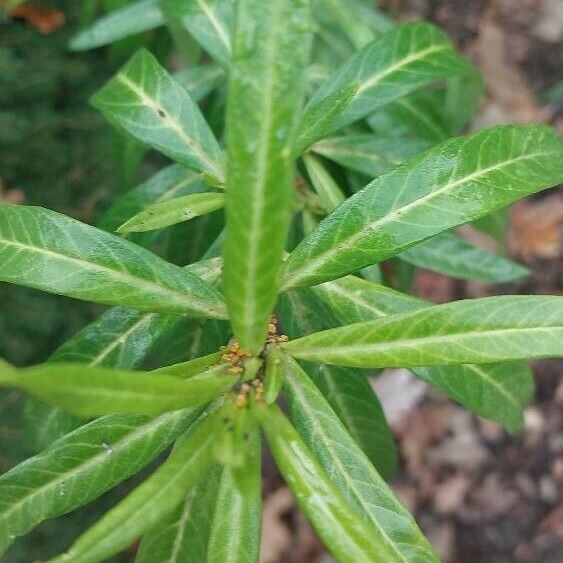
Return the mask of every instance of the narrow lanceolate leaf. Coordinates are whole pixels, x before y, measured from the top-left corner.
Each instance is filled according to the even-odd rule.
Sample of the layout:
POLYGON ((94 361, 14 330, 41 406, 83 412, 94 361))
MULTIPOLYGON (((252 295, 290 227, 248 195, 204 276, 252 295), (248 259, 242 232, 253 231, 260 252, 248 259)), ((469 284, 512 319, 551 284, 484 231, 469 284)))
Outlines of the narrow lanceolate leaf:
POLYGON ((535 386, 533 373, 527 365, 521 362, 501 362, 503 363, 467 364, 448 366, 435 366, 423 368, 413 368, 413 373, 419 378, 436 388, 474 413, 488 419, 495 421, 510 433, 514 434, 522 430, 524 423, 524 410, 533 399, 535 386))
POLYGON ((234 16, 234 0, 160 0, 160 5, 167 19, 179 22, 194 38, 216 61, 225 66, 229 64, 232 54, 232 31, 234 16))
MULTIPOLYGON (((48 360, 52 363, 82 363, 87 365, 131 369, 140 365, 155 349, 163 341, 168 342, 173 337, 188 354, 197 355, 201 342, 201 321, 195 322, 178 315, 162 315, 154 313, 145 313, 119 308, 109 310, 92 323, 86 326, 67 342, 60 347, 48 360), (186 333, 191 331, 199 334, 192 343, 186 333)), ((35 451, 43 450, 57 439, 78 427, 82 423, 83 419, 51 406, 31 395, 26 402, 25 412, 26 436, 35 451)), ((186 269, 211 283, 215 282, 220 272, 213 268, 214 260, 191 264, 186 269)))
POLYGON ((338 561, 345 563, 388 563, 407 560, 397 555, 393 546, 389 544, 382 529, 374 525, 352 505, 336 487, 304 441, 276 405, 259 405, 254 409, 266 435, 269 445, 279 470, 293 493, 299 506, 313 525, 325 544, 338 561))
POLYGON ((368 176, 377 177, 428 147, 428 143, 418 139, 404 138, 385 138, 378 135, 368 134, 360 134, 326 139, 317 143, 312 147, 313 151, 334 161, 346 168, 360 172, 368 176))
POLYGON ((186 561, 202 562, 207 561, 208 545, 213 518, 213 508, 216 502, 222 472, 220 467, 216 466, 209 469, 204 476, 186 496, 184 502, 172 513, 144 535, 135 559, 135 563, 179 563, 186 561))
POLYGON ((479 132, 469 136, 447 140, 411 159, 373 182, 348 200, 323 221, 292 253, 284 267, 282 283, 283 288, 317 284, 358 270, 363 267, 386 259, 399 253, 418 242, 506 206, 515 200, 558 184, 563 178, 563 144, 552 130, 542 126, 501 126, 479 132))
POLYGON ((452 77, 447 81, 445 91, 445 101, 443 109, 444 116, 447 123, 452 134, 457 134, 472 120, 479 108, 485 85, 481 73, 475 68, 475 72, 462 76, 452 77))
POLYGON ((0 205, 0 280, 27 286, 62 295, 112 305, 119 305, 156 312, 182 313, 209 318, 225 318, 226 314, 221 296, 208 284, 188 271, 168 263, 150 252, 118 237, 46 209, 13 205, 0 205))
POLYGON ((395 315, 377 320, 329 330, 301 338, 283 345, 286 352, 300 359, 346 366, 367 368, 481 363, 563 356, 563 297, 541 296, 502 296, 454 302, 405 314, 395 315))
POLYGON ((225 74, 223 69, 217 65, 206 64, 201 66, 191 67, 179 72, 174 75, 175 79, 183 85, 188 91, 193 100, 197 102, 201 100, 217 87, 221 82, 225 80, 225 74))
POLYGON ((455 278, 476 280, 494 283, 506 282, 529 275, 530 271, 525 267, 505 258, 475 246, 452 233, 443 233, 411 248, 400 254, 400 258, 413 265, 441 273, 455 278))
POLYGON ((327 17, 335 24, 343 30, 356 49, 359 49, 373 40, 376 35, 377 24, 373 21, 377 16, 372 6, 367 6, 360 0, 317 0, 312 4, 319 13, 319 17, 327 17))
POLYGON ((224 179, 223 155, 218 143, 199 109, 183 86, 179 83, 159 64, 154 56, 145 50, 140 50, 92 99, 92 104, 103 113, 106 118, 145 144, 154 148, 180 163, 198 172, 205 172, 221 183, 224 179))
POLYGON ((323 364, 310 372, 311 378, 342 422, 347 430, 369 459, 384 479, 388 480, 393 477, 397 468, 397 453, 395 443, 390 429, 381 405, 366 375, 358 370, 323 364))
POLYGON ((417 137, 435 143, 441 141, 459 132, 453 133, 450 126, 447 122, 443 110, 445 103, 443 91, 427 90, 421 90, 405 96, 382 108, 367 120, 374 129, 379 132, 378 121, 389 122, 389 126, 394 132, 400 128, 406 128, 408 133, 415 133, 417 137))
POLYGON ((238 447, 246 449, 245 461, 241 467, 236 469, 225 467, 222 474, 219 492, 215 508, 208 548, 207 563, 253 563, 258 561, 260 552, 262 499, 261 459, 260 436, 257 427, 248 433, 249 441, 238 444, 238 447))
POLYGON ((436 562, 437 559, 430 545, 424 537, 409 512, 396 497, 346 430, 327 402, 295 361, 289 359, 285 388, 291 417, 302 438, 313 453, 334 485, 350 504, 357 515, 371 524, 378 531, 376 536, 389 557, 386 561, 398 561, 411 563, 436 562))
MULTIPOLYGON (((165 168, 138 186, 119 197, 103 215, 98 224, 100 228, 112 232, 116 231, 122 224, 151 205, 160 203, 183 196, 201 192, 207 189, 199 175, 180 165, 172 165, 165 168)), ((144 242, 143 238, 140 243, 144 242)))
POLYGON ((182 222, 187 221, 196 217, 210 213, 223 207, 224 203, 224 194, 211 192, 209 193, 195 194, 173 199, 152 205, 148 207, 130 219, 118 228, 117 233, 144 232, 170 226, 182 222))
MULTIPOLYGON (((163 316, 119 308, 112 308, 95 321, 80 331, 70 340, 61 346, 49 359, 49 363, 80 363, 92 366, 104 366, 125 369, 131 369, 139 365, 162 339, 183 319, 178 316, 163 316)), ((83 422, 81 418, 50 406, 35 397, 29 397, 26 403, 25 412, 26 436, 35 451, 43 450, 58 438, 75 429, 83 422)))
POLYGON ((165 23, 164 17, 158 5, 158 0, 140 0, 125 7, 112 12, 96 21, 94 24, 75 35, 70 43, 70 48, 76 51, 85 50, 109 44, 132 35, 159 27, 165 23))
POLYGON ((163 374, 157 376, 143 372, 130 372, 108 368, 92 367, 79 364, 49 364, 18 370, 0 370, 0 385, 19 388, 31 393, 45 401, 68 412, 82 416, 96 416, 117 412, 147 414, 155 414, 207 403, 232 386, 234 382, 232 377, 218 375, 213 378, 184 380, 163 374))
MULTIPOLYGON (((397 454, 394 440, 378 399, 363 370, 356 370, 323 364, 319 366, 307 363, 304 367, 313 382, 323 394, 348 431, 384 478, 389 479, 394 473, 397 463, 397 454)), ((285 333, 292 339, 297 338, 329 328, 340 325, 321 300, 310 291, 301 289, 291 291, 281 296, 280 305, 280 315, 282 319, 285 333)), ((266 390, 265 399, 268 403, 268 372, 265 383, 266 390)), ((285 367, 282 361, 282 376, 285 367)))
MULTIPOLYGON (((81 363, 92 366, 101 366, 128 369, 136 368, 151 354, 158 344, 175 335, 178 341, 177 331, 181 331, 183 346, 189 350, 185 327, 186 322, 193 323, 191 319, 187 321, 184 317, 177 315, 161 315, 153 313, 146 313, 120 308, 114 308, 101 315, 98 319, 85 327, 57 350, 48 360, 52 363, 81 363)), ((78 427, 83 422, 81 418, 46 404, 31 395, 26 402, 25 413, 26 436, 35 451, 41 451, 57 439, 78 427)), ((186 269, 213 284, 220 273, 212 268, 212 261, 204 261, 190 265, 186 269)), ((195 344, 196 351, 199 344, 195 344)))
POLYGON ((348 61, 323 84, 307 105, 304 120, 308 120, 308 115, 317 111, 317 107, 329 97, 349 84, 355 83, 359 84, 358 90, 345 109, 335 117, 329 127, 323 129, 332 132, 368 115, 375 110, 428 84, 445 77, 474 72, 472 65, 460 56, 444 33, 432 25, 421 22, 403 24, 388 32, 378 39, 370 43, 348 61))
POLYGON ((292 153, 295 129, 303 94, 301 85, 305 83, 305 70, 309 59, 311 27, 308 0, 241 0, 238 5, 234 59, 230 77, 227 117, 228 171, 228 186, 226 202, 227 230, 224 253, 225 262, 224 287, 234 331, 242 346, 252 352, 257 352, 263 344, 270 315, 277 297, 277 278, 289 226, 294 164, 292 153))
POLYGON ((211 445, 213 438, 212 430, 216 425, 213 415, 202 423, 194 425, 182 439, 166 462, 159 467, 145 482, 134 490, 129 495, 79 538, 67 553, 51 560, 51 563, 61 563, 69 561, 76 563, 95 563, 105 560, 128 546, 146 531, 151 529, 171 513, 185 498, 188 492, 212 463, 211 445))
POLYGON ((154 419, 144 416, 115 414, 98 419, 63 437, 42 453, 27 460, 0 477, 0 553, 17 537, 27 533, 44 520, 64 514, 86 504, 137 472, 160 453, 185 430, 194 418, 195 411, 185 410, 166 414, 154 419))
POLYGON ((211 367, 218 363, 224 353, 222 350, 202 357, 195 358, 186 362, 179 363, 161 368, 153 371, 152 373, 163 373, 186 379, 200 374, 211 367))
MULTIPOLYGON (((441 391, 475 413, 495 421, 511 432, 517 432, 523 425, 523 410, 532 398, 533 390, 533 376, 529 368, 523 363, 505 362, 505 363, 476 365, 470 364, 451 366, 437 366, 412 369, 415 375, 441 391)), ((432 304, 401 293, 386 287, 351 276, 317 286, 313 291, 338 318, 342 323, 349 324, 368 321, 394 314, 410 312, 432 307, 432 304)))
POLYGON ((305 151, 312 143, 330 134, 333 129, 333 123, 349 105, 358 91, 359 87, 359 83, 353 82, 337 90, 329 95, 312 110, 308 111, 303 117, 295 147, 295 154, 299 155, 305 151))
POLYGON ((310 178, 313 186, 321 201, 327 213, 331 212, 337 207, 345 201, 346 197, 334 180, 318 159, 310 155, 306 155, 303 160, 310 178))

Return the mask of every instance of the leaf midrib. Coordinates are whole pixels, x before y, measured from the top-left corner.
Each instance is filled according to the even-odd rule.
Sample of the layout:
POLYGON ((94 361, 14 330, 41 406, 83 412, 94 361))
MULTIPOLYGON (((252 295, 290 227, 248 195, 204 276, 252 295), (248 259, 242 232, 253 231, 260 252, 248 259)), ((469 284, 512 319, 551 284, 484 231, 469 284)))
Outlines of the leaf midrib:
MULTIPOLYGON (((338 283, 332 282, 328 282, 324 285, 330 285, 331 289, 336 293, 366 309, 381 317, 389 317, 391 313, 383 312, 373 306, 369 303, 364 301, 358 296, 342 287, 338 283)), ((507 400, 519 408, 521 408, 516 398, 511 395, 508 390, 488 375, 486 371, 476 364, 464 364, 461 366, 477 373, 481 378, 485 380, 491 385, 496 388, 501 395, 505 396, 507 400)), ((420 309, 430 307, 430 305, 422 304, 420 309)))
POLYGON ((508 402, 512 404, 521 412, 522 406, 514 395, 511 394, 508 389, 503 386, 497 381, 493 378, 488 375, 486 371, 482 370, 479 365, 473 364, 464 364, 463 367, 475 372, 483 379, 489 383, 493 387, 495 387, 500 394, 505 397, 508 402))
POLYGON ((357 93, 352 97, 355 99, 367 90, 372 88, 382 81, 384 78, 405 66, 420 59, 422 59, 437 52, 448 50, 452 50, 452 46, 445 44, 447 45, 439 45, 430 47, 421 51, 418 51, 402 59, 397 63, 390 66, 384 71, 371 77, 370 79, 362 83, 358 89, 357 93))
POLYGON ((395 104, 401 105, 413 114, 417 116, 437 137, 438 141, 445 139, 449 134, 447 130, 440 128, 436 121, 429 119, 427 115, 418 108, 410 100, 406 98, 396 100, 395 104))
POLYGON ((282 285, 282 291, 296 286, 296 282, 306 276, 314 273, 318 266, 333 258, 345 247, 354 245, 367 235, 365 231, 372 231, 398 219, 412 209, 426 204, 441 195, 462 185, 479 179, 489 173, 500 170, 515 163, 534 159, 542 156, 560 154, 556 151, 543 151, 535 153, 522 155, 472 173, 453 182, 447 183, 439 189, 433 189, 426 195, 416 199, 411 202, 388 213, 379 219, 363 226, 355 233, 341 240, 332 247, 306 262, 302 268, 287 272, 291 276, 290 285, 282 285))
MULTIPOLYGON (((388 317, 392 314, 381 311, 373 306, 368 302, 363 301, 360 297, 351 292, 348 291, 335 282, 327 282, 326 285, 330 285, 332 291, 338 294, 381 317, 388 317)), ((475 372, 481 377, 498 390, 501 395, 505 396, 507 400, 519 408, 521 408, 516 398, 511 395, 509 391, 488 375, 486 371, 482 370, 478 364, 464 364, 461 366, 475 372)), ((421 309, 430 307, 432 305, 421 304, 421 309)))
POLYGON ((210 7, 205 0, 197 0, 198 4, 209 20, 212 26, 216 31, 219 38, 224 45, 228 53, 231 54, 232 52, 231 40, 229 35, 226 30, 216 16, 216 15, 210 7))
POLYGON ((257 169, 254 182, 249 186, 248 191, 253 194, 251 205, 250 224, 247 238, 249 242, 248 248, 247 273, 245 285, 247 296, 252 296, 252 304, 247 301, 244 310, 245 325, 250 328, 256 323, 258 303, 256 302, 257 286, 260 276, 256 276, 256 268, 261 250, 262 237, 258 236, 264 217, 264 204, 266 191, 266 181, 270 163, 268 157, 270 146, 269 141, 273 120, 273 110, 276 62, 276 47, 279 34, 281 3, 276 0, 273 4, 272 20, 277 21, 279 25, 274 25, 268 41, 264 57, 267 70, 265 76, 263 92, 264 106, 264 117, 257 137, 259 149, 257 159, 257 169))
POLYGON ((333 144, 331 146, 330 142, 324 142, 313 146, 312 149, 316 152, 329 158, 334 157, 343 157, 361 158, 375 162, 388 162, 392 164, 400 164, 402 160, 381 155, 367 150, 363 150, 356 148, 345 147, 341 145, 333 144))
MULTIPOLYGON (((523 332, 530 333, 549 333, 559 329, 563 330, 563 324, 561 325, 528 327, 522 328, 506 328, 495 330, 489 330, 439 335, 425 336, 414 338, 374 343, 369 343, 363 342, 355 344, 340 346, 333 340, 330 347, 332 351, 338 348, 338 354, 345 354, 363 352, 365 353, 386 352, 385 348, 392 349, 398 347, 419 347, 423 345, 442 344, 446 344, 451 341, 455 342, 461 339, 475 337, 481 338, 496 337, 501 337, 507 334, 523 332)), ((311 353, 318 354, 325 350, 324 346, 315 348, 295 348, 296 357, 304 353, 311 353)), ((291 342, 294 344, 299 341, 295 340, 291 342)))
POLYGON ((177 292, 151 281, 143 279, 98 263, 84 261, 80 259, 37 246, 33 246, 8 239, 0 238, 0 243, 18 248, 29 253, 50 256, 56 260, 65 261, 75 264, 86 270, 108 272, 116 279, 124 283, 132 285, 145 291, 171 297, 173 301, 178 301, 185 304, 190 304, 192 309, 198 309, 202 312, 207 313, 213 312, 220 315, 222 314, 221 309, 215 305, 192 296, 189 300, 186 294, 177 292))
MULTIPOLYGON (((214 160, 187 134, 178 122, 170 117, 168 112, 166 112, 166 121, 161 118, 164 123, 169 125, 170 127, 199 158, 209 169, 209 171, 217 175, 218 179, 222 178, 222 174, 218 168, 214 160)), ((144 90, 127 76, 122 73, 118 73, 115 78, 136 94, 140 100, 144 105, 150 107, 159 116, 159 111, 163 111, 158 101, 148 96, 144 90)), ((189 93, 183 88, 184 92, 189 96, 189 93)))
POLYGON ((177 532, 175 535, 169 561, 171 563, 179 563, 179 558, 186 533, 186 526, 191 514, 192 500, 192 494, 188 493, 183 505, 181 515, 177 523, 177 532))
MULTIPOLYGON (((185 478, 190 472, 193 465, 197 464, 200 458, 205 456, 212 439, 212 434, 208 434, 205 440, 186 461, 186 463, 181 470, 171 476, 167 482, 151 496, 147 504, 152 505, 159 503, 161 498, 165 497, 168 493, 169 489, 173 488, 177 482, 185 478)), ((126 520, 122 520, 120 526, 112 531, 103 538, 103 543, 111 543, 115 534, 121 534, 121 529, 140 519, 144 518, 144 511, 138 510, 126 515, 126 520)), ((89 542, 84 546, 75 545, 78 553, 92 547, 92 540, 88 538, 89 542)), ((70 558, 73 552, 72 548, 66 555, 70 558)), ((113 510, 118 510, 121 505, 117 505, 113 510)), ((164 468, 163 464, 160 469, 164 468)))
POLYGON ((389 314, 384 311, 379 309, 352 291, 346 289, 336 282, 325 282, 325 286, 331 291, 353 302, 364 309, 368 310, 375 315, 382 317, 387 317, 389 314))
MULTIPOLYGON (((322 424, 318 424, 315 416, 309 417, 312 422, 315 429, 318 434, 324 437, 324 442, 331 455, 333 462, 338 468, 343 480, 347 483, 348 489, 354 496, 359 504, 363 508, 365 515, 373 525, 377 528, 384 539, 386 539, 388 544, 397 555, 400 561, 404 563, 409 563, 398 549, 393 541, 379 523, 374 517, 370 509, 366 504, 362 496, 356 490, 354 481, 350 479, 345 467, 341 462, 339 456, 335 454, 332 447, 333 437, 327 435, 322 424)), ((292 386, 294 393, 300 397, 299 403, 301 408, 307 407, 315 413, 315 410, 310 404, 306 396, 302 392, 300 384, 296 384, 291 378, 287 378, 287 382, 292 386)), ((399 516, 397 512, 392 512, 399 516)))
MULTIPOLYGON (((167 404, 175 404, 182 398, 178 396, 177 390, 166 390, 163 388, 152 388, 145 391, 137 391, 122 387, 109 389, 100 382, 96 385, 97 381, 88 381, 86 386, 65 382, 64 388, 57 391, 48 391, 49 395, 66 396, 70 393, 74 397, 85 399, 98 399, 102 401, 106 399, 110 402, 113 400, 138 400, 143 402, 148 400, 153 403, 163 401, 167 404)), ((191 381, 178 379, 178 387, 184 387, 179 383, 184 383, 189 391, 192 384, 201 382, 194 380, 191 381)), ((21 378, 26 378, 24 374, 21 378)), ((196 389, 200 385, 195 385, 196 389)))
POLYGON ((148 320, 156 314, 154 313, 146 313, 141 316, 134 324, 125 331, 116 336, 116 338, 103 349, 93 358, 84 365, 95 367, 101 364, 109 354, 119 346, 125 343, 130 335, 132 334, 148 320))
MULTIPOLYGON (((14 504, 9 505, 8 509, 4 511, 0 511, 0 521, 7 521, 9 515, 16 511, 32 499, 37 496, 46 494, 49 490, 55 488, 59 485, 96 465, 100 459, 107 459, 108 453, 102 448, 100 452, 89 458, 83 463, 73 468, 68 472, 62 473, 39 489, 32 490, 21 498, 14 504)), ((117 442, 110 445, 114 452, 121 448, 125 449, 129 443, 133 443, 140 437, 144 435, 149 435, 153 428, 160 426, 165 418, 180 418, 181 412, 168 413, 154 419, 140 427, 137 427, 134 431, 122 438, 117 442)))

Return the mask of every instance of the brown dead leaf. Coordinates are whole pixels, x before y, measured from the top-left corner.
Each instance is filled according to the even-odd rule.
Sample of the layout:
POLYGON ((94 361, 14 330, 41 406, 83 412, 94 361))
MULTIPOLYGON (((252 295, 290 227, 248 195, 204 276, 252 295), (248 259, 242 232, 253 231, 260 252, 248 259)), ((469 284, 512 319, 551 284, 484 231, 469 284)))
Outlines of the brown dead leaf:
POLYGON ((542 531, 550 533, 558 536, 563 537, 563 502, 554 510, 546 516, 540 524, 539 527, 542 531))
POLYGON ((50 8, 36 6, 28 3, 25 3, 16 7, 10 11, 10 16, 15 19, 23 19, 29 26, 33 27, 42 34, 47 35, 53 33, 64 25, 65 21, 65 16, 63 12, 59 10, 50 8))
POLYGON ((25 202, 25 195, 23 191, 18 189, 9 189, 0 177, 0 203, 21 204, 25 202))
POLYGON ((548 259, 558 258, 562 253, 563 245, 563 194, 560 192, 537 201, 531 200, 522 200, 511 207, 511 226, 508 237, 510 250, 513 255, 522 257, 527 261, 535 258, 548 259))
POLYGON ((437 303, 446 303, 455 299, 455 281, 453 278, 434 272, 421 269, 417 269, 414 286, 416 295, 424 299, 437 303))
POLYGON ((484 109, 483 113, 477 120, 479 127, 494 123, 515 121, 526 122, 537 120, 539 115, 539 108, 523 74, 512 55, 511 48, 505 30, 494 22, 490 17, 484 17, 480 22, 478 30, 478 36, 470 49, 471 57, 476 61, 482 72, 486 83, 489 100, 484 109))
POLYGON ((472 484, 467 474, 459 472, 441 484, 436 488, 436 492, 434 496, 434 504, 436 511, 440 514, 449 514, 457 512, 472 484))

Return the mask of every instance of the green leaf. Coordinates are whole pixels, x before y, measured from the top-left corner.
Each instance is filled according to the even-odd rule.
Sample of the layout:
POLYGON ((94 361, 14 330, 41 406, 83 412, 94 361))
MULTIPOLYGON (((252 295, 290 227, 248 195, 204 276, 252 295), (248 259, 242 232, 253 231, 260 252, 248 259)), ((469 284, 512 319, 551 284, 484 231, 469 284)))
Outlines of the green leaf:
POLYGON ((503 296, 455 302, 367 322, 329 330, 301 338, 282 345, 285 351, 294 357, 310 361, 355 367, 371 368, 496 362, 508 360, 529 359, 563 356, 563 298, 548 296, 503 296))
POLYGON ((326 139, 313 145, 312 150, 317 153, 345 167, 362 173, 371 177, 380 176, 405 160, 419 153, 428 147, 428 143, 422 140, 407 138, 386 138, 371 134, 360 134, 326 139))
MULTIPOLYGON (((512 362, 499 364, 444 366, 437 366, 413 369, 414 374, 474 412, 499 423, 510 432, 515 432, 521 428, 523 423, 523 409, 530 402, 533 392, 533 376, 528 367, 523 364, 512 362)), ((359 278, 348 276, 340 280, 323 284, 314 288, 315 294, 329 307, 342 323, 348 324, 367 321, 393 314, 420 310, 432 306, 432 304, 398 292, 383 286, 365 281, 359 278)))
POLYGON ((188 90, 192 99, 196 102, 201 100, 205 97, 219 85, 226 78, 223 69, 219 66, 207 64, 200 66, 192 67, 175 74, 174 78, 188 90))
POLYGON ((375 110, 433 82, 446 77, 461 75, 474 72, 472 65, 460 56, 444 33, 432 25, 422 22, 415 22, 402 25, 386 33, 381 37, 370 43, 335 72, 320 88, 308 103, 306 109, 305 120, 329 97, 349 84, 358 83, 359 89, 344 111, 334 118, 330 126, 323 129, 333 132, 355 121, 365 117, 375 110))
POLYGON ((347 430, 385 480, 391 479, 397 470, 397 453, 394 440, 381 405, 366 375, 356 370, 323 364, 316 369, 309 372, 311 378, 342 422, 347 430))
MULTIPOLYGON (((397 465, 395 444, 380 403, 363 371, 324 365, 307 364, 303 366, 314 383, 323 394, 348 431, 384 478, 389 479, 393 474, 397 465)), ((330 327, 339 326, 322 301, 309 290, 298 289, 288 292, 280 298, 280 314, 285 332, 292 340, 330 327)), ((265 399, 267 402, 268 374, 266 374, 265 388, 266 387, 265 399)), ((267 361, 270 360, 271 350, 269 350, 267 361)))
POLYGON ((268 353, 266 359, 266 365, 264 385, 264 399, 267 404, 274 403, 277 399, 283 384, 283 369, 282 356, 277 346, 272 345, 268 347, 268 353))
POLYGON ((212 318, 225 318, 226 314, 221 297, 211 286, 186 270, 170 264, 148 251, 120 238, 46 209, 5 204, 0 206, 0 280, 71 297, 112 305, 121 305, 143 310, 159 312, 181 313, 212 318))
POLYGON ((201 357, 195 358, 186 362, 179 363, 154 370, 152 373, 162 373, 187 379, 200 374, 214 365, 221 359, 224 352, 220 351, 201 357))
POLYGON ((476 414, 496 422, 512 434, 521 431, 524 425, 524 410, 530 403, 534 394, 534 377, 529 367, 521 362, 502 362, 504 363, 470 364, 447 366, 434 366, 430 368, 416 368, 412 371, 418 378, 428 383, 476 414))
POLYGON ((187 561, 202 562, 207 561, 207 548, 213 520, 213 514, 212 509, 215 505, 218 493, 221 474, 221 469, 216 466, 209 469, 205 475, 187 495, 182 505, 178 509, 162 520, 153 528, 144 535, 135 559, 135 563, 177 563, 181 561, 187 561))
POLYGON ((224 168, 222 151, 206 121, 186 90, 160 65, 152 54, 145 50, 140 50, 92 99, 92 105, 103 113, 106 118, 140 141, 156 149, 176 161, 198 172, 205 172, 221 183, 224 179, 224 168))
MULTIPOLYGON (((214 451, 215 459, 223 466, 239 469, 244 466, 247 461, 248 453, 254 450, 244 443, 249 441, 252 434, 256 429, 255 420, 251 417, 248 408, 241 408, 237 400, 227 400, 223 406, 219 417, 221 422, 215 430, 216 439, 214 445, 214 451)), ((244 376, 245 380, 253 379, 256 372, 247 379, 246 369, 244 376)), ((243 406, 248 402, 243 394, 243 406)), ((258 361, 256 357, 251 361, 258 361)), ((238 473, 244 473, 243 470, 238 473)))
POLYGON ((154 414, 207 403, 231 387, 236 382, 233 378, 225 375, 212 378, 184 380, 163 374, 157 376, 144 372, 130 372, 108 368, 86 366, 82 364, 60 364, 56 363, 18 370, 0 370, 0 384, 25 390, 54 405, 68 412, 82 416, 96 416, 117 412, 147 414, 154 414))
MULTIPOLYGON (((183 317, 173 316, 162 316, 155 314, 145 313, 114 307, 102 315, 95 321, 80 331, 72 338, 60 347, 48 360, 52 363, 81 363, 92 366, 103 366, 127 369, 135 368, 146 358, 159 342, 166 338, 181 321, 183 317)), ((25 415, 26 438, 35 451, 39 451, 82 424, 83 419, 46 404, 35 397, 31 396, 26 400, 25 415)))
POLYGON ((213 438, 212 430, 216 423, 213 414, 206 420, 193 426, 179 442, 170 456, 144 483, 135 489, 91 528, 80 536, 68 552, 50 561, 50 563, 62 563, 68 561, 75 563, 95 563, 104 560, 127 547, 146 531, 157 525, 175 509, 185 498, 187 493, 196 483, 212 462, 211 445, 213 438))
MULTIPOLYGON (((116 200, 104 214, 98 224, 100 228, 113 233, 126 221, 152 204, 161 203, 182 196, 201 192, 207 189, 199 175, 179 165, 172 165, 165 168, 135 188, 127 192, 116 200)), ((131 237, 139 244, 152 241, 153 236, 131 237)))
POLYGON ((327 136, 332 132, 332 126, 334 121, 344 112, 356 95, 360 86, 358 83, 354 82, 337 90, 328 96, 313 109, 303 115, 300 127, 298 140, 296 142, 294 153, 299 156, 302 153, 317 140, 327 136))
POLYGON ((73 37, 69 46, 71 50, 77 51, 86 50, 110 44, 126 37, 162 26, 165 22, 164 17, 158 5, 158 0, 140 0, 110 13, 96 21, 89 27, 83 30, 73 37))
POLYGON ((160 0, 160 5, 167 19, 178 21, 194 38, 216 61, 225 66, 229 65, 232 54, 232 41, 231 37, 234 17, 234 2, 230 0, 160 0))
POLYGON ((276 405, 267 406, 257 405, 255 412, 265 433, 271 450, 279 470, 294 494, 298 505, 313 525, 317 533, 334 556, 342 563, 388 563, 408 560, 398 555, 394 546, 387 541, 386 534, 381 528, 376 526, 355 508, 340 492, 294 428, 287 420, 276 405))
POLYGON ((293 252, 285 264, 281 284, 284 289, 305 285, 313 285, 351 273, 363 267, 392 257, 415 243, 506 206, 518 199, 558 184, 563 177, 563 143, 552 130, 543 126, 527 125, 523 126, 501 126, 479 132, 469 136, 447 140, 411 159, 373 182, 350 198, 321 223, 293 252))
POLYGON ((330 175, 317 158, 307 155, 303 160, 308 174, 311 180, 312 184, 322 203, 327 213, 331 212, 337 207, 344 202, 346 198, 344 194, 330 175))
POLYGON ((208 192, 210 193, 196 194, 190 195, 174 199, 151 205, 141 212, 131 218, 117 229, 117 233, 144 232, 170 226, 203 215, 207 214, 222 208, 224 204, 224 195, 220 193, 208 192))
POLYGON ((413 265, 441 273, 459 279, 466 279, 497 283, 511 281, 529 275, 529 269, 510 260, 494 254, 471 244, 453 233, 442 233, 400 254, 400 258, 413 265))
POLYGON ((234 59, 230 77, 227 113, 228 185, 226 200, 227 233, 224 251, 225 266, 223 279, 226 298, 234 332, 243 347, 254 354, 263 346, 270 315, 277 297, 277 279, 289 225, 294 163, 291 153, 305 84, 305 71, 309 59, 311 28, 308 0, 242 0, 238 3, 234 59))
MULTIPOLYGON (((130 369, 140 365, 162 341, 169 341, 173 337, 180 342, 182 348, 196 356, 201 343, 201 334, 191 346, 186 335, 186 319, 178 315, 168 316, 151 313, 143 313, 120 308, 114 308, 101 315, 97 320, 85 327, 61 347, 49 358, 49 362, 74 363, 82 363, 92 366, 101 366, 130 369)), ((27 399, 25 411, 26 435, 34 450, 40 451, 62 436, 76 428, 82 423, 82 419, 50 406, 32 396, 27 399)), ((221 272, 213 268, 215 261, 211 260, 193 264, 187 267, 189 271, 202 277, 205 281, 214 282, 221 272)), ((190 319, 188 321, 193 333, 201 326, 190 319)), ((207 322, 208 335, 211 327, 207 322)))
POLYGON ((143 468, 183 432, 195 417, 195 410, 184 410, 166 414, 157 418, 135 415, 111 415, 98 419, 63 437, 41 454, 29 459, 0 477, 0 554, 14 538, 26 534, 43 521, 72 511, 88 503, 143 468))
POLYGON ((431 546, 424 537, 409 512, 395 497, 392 491, 379 475, 372 464, 351 437, 327 402, 294 360, 286 358, 287 367, 285 389, 287 393, 290 414, 300 434, 340 493, 345 497, 356 513, 375 527, 382 547, 390 553, 388 561, 419 562, 437 561, 431 546))
POLYGON ((259 433, 256 428, 248 434, 249 438, 246 443, 239 443, 238 447, 247 449, 245 463, 240 468, 234 469, 225 466, 222 474, 219 492, 215 508, 206 561, 210 563, 249 563, 258 562, 260 550, 262 507, 261 454, 259 433))
POLYGON ((321 12, 323 16, 330 16, 334 23, 343 30, 356 49, 360 49, 368 43, 372 41, 376 35, 375 27, 372 19, 375 13, 372 7, 367 7, 357 0, 315 0, 314 7, 321 12))
POLYGON ((484 81, 479 71, 475 68, 475 72, 462 76, 453 77, 448 80, 446 85, 444 105, 443 110, 446 121, 452 134, 457 134, 473 119, 479 108, 484 89, 484 81))
MULTIPOLYGON (((49 362, 74 363, 82 363, 92 366, 101 366, 130 369, 140 365, 155 349, 162 342, 169 343, 173 338, 188 355, 197 355, 202 344, 201 323, 176 315, 162 315, 151 313, 143 313, 120 308, 115 308, 106 312, 64 344, 49 358, 49 362), (196 337, 190 342, 190 335, 196 337)), ((34 450, 40 451, 81 424, 82 419, 47 404, 30 395, 27 400, 25 411, 26 437, 34 450)), ((215 282, 221 271, 215 268, 215 259, 190 265, 186 269, 209 282, 215 282)), ((213 339, 210 335, 212 325, 207 321, 206 326, 207 341, 213 339)))
POLYGON ((443 91, 427 90, 421 90, 405 96, 382 108, 369 118, 368 121, 378 135, 385 134, 389 135, 401 129, 406 127, 408 131, 403 131, 403 135, 396 135, 400 137, 405 137, 405 133, 413 133, 418 137, 434 143, 445 140, 452 135, 451 129, 446 122, 443 110, 445 103, 443 91), (382 124, 386 124, 382 131, 382 124))
POLYGON ((324 283, 313 288, 311 290, 335 315, 342 324, 351 324, 365 322, 390 315, 420 310, 425 308, 432 307, 433 304, 400 292, 382 285, 365 280, 355 276, 347 276, 338 280, 324 283))

